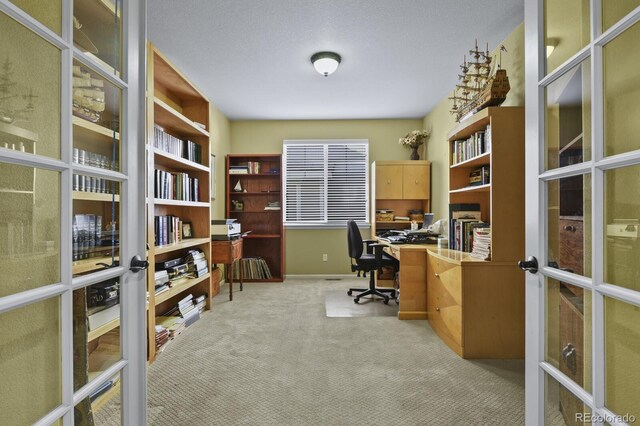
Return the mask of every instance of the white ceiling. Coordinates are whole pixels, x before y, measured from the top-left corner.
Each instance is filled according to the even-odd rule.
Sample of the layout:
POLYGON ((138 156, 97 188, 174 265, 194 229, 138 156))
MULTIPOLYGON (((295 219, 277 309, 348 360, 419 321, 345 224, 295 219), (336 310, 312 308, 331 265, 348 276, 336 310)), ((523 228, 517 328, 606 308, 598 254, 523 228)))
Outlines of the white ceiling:
POLYGON ((148 38, 187 75, 229 119, 347 119, 422 118, 456 85, 460 62, 477 39, 483 48, 488 41, 491 50, 523 20, 523 0, 214 0, 148 0, 148 38), (326 78, 314 71, 309 59, 313 53, 325 50, 335 51, 342 56, 342 63, 334 74, 326 78))

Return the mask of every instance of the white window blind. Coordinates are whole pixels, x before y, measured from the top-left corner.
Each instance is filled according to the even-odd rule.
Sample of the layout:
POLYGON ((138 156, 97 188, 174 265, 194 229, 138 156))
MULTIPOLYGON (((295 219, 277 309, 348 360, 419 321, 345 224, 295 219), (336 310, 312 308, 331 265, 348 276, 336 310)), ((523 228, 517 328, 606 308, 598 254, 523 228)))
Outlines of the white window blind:
POLYGON ((368 140, 326 140, 306 141, 284 141, 283 152, 284 219, 286 226, 345 226, 347 220, 352 219, 360 223, 368 223, 368 204, 369 200, 368 189, 368 140))

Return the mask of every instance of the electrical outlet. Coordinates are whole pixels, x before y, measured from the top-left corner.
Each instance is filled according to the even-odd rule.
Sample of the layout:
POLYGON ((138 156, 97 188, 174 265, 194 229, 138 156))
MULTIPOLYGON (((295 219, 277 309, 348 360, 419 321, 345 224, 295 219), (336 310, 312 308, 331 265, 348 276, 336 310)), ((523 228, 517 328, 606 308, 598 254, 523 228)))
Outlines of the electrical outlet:
POLYGON ((326 253, 322 255, 322 259, 325 263, 328 259, 328 256, 326 253))

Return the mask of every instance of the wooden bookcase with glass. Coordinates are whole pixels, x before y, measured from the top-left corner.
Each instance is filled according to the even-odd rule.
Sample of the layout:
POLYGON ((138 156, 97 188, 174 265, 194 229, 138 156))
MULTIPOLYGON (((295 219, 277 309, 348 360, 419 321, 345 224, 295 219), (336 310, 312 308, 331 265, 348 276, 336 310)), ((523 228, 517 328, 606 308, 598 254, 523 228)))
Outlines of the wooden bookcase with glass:
MULTIPOLYGON (((241 264, 244 269, 244 281, 282 282, 284 278, 284 229, 282 217, 282 200, 281 155, 277 154, 251 155, 234 154, 226 156, 226 215, 240 223, 243 233, 250 231, 243 239, 243 257, 241 264)), ((237 275, 239 271, 233 271, 237 275)))
POLYGON ((147 230, 149 251, 148 290, 148 338, 149 360, 153 361, 169 340, 178 334, 183 325, 192 321, 193 309, 201 311, 210 309, 212 294, 210 264, 210 166, 209 101, 162 53, 149 43, 148 54, 148 98, 147 151, 148 213, 147 230))
MULTIPOLYGON (((108 75, 119 77, 122 69, 121 44, 121 11, 110 2, 101 0, 96 2, 74 2, 74 43, 84 56, 75 58, 72 65, 72 161, 74 165, 72 180, 72 275, 78 277, 119 265, 120 227, 120 182, 107 176, 121 172, 122 89, 109 79, 108 75)), ((118 278, 114 278, 75 290, 73 294, 74 330, 74 390, 78 389, 116 363, 121 358, 120 341, 120 286, 118 278)), ((90 411, 86 400, 76 406, 77 418, 94 414, 109 400, 120 393, 120 374, 107 380, 90 398, 90 411)))

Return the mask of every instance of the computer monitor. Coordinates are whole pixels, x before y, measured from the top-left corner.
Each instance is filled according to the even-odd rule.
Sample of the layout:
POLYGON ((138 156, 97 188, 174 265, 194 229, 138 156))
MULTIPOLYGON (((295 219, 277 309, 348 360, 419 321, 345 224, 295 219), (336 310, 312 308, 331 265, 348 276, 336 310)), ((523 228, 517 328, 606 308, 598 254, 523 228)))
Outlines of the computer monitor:
POLYGON ((427 229, 430 225, 432 225, 434 217, 434 213, 424 213, 423 221, 423 225, 422 227, 423 229, 427 229))

